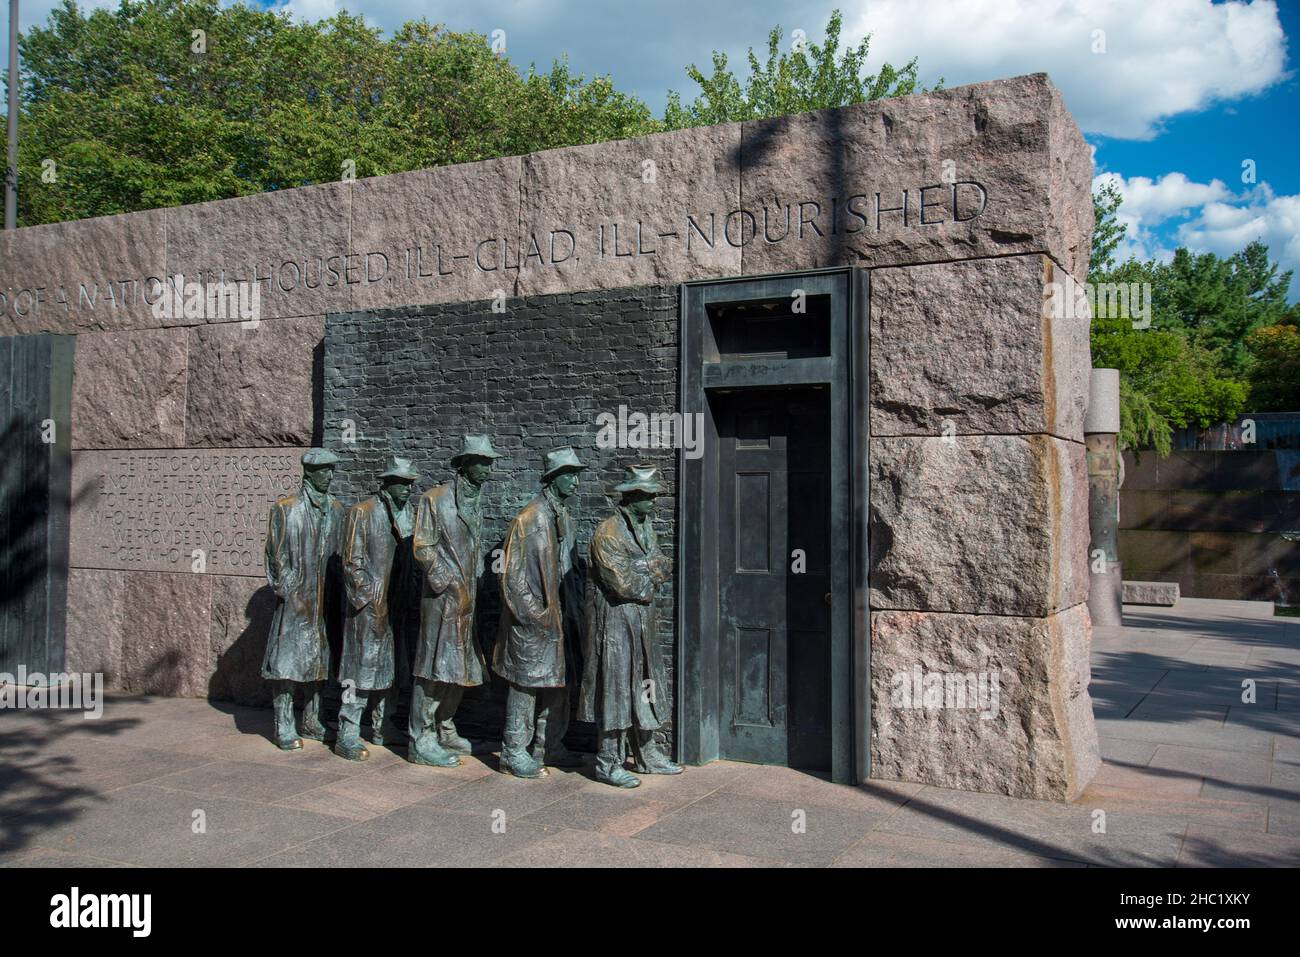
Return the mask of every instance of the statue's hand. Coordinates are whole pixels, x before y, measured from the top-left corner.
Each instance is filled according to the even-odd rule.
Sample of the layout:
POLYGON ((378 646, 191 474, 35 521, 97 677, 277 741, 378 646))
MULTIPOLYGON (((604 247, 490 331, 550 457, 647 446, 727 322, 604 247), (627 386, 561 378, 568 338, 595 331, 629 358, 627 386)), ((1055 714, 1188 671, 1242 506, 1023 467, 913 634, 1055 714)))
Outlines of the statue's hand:
POLYGON ((286 598, 300 587, 302 583, 302 577, 300 573, 294 569, 290 569, 283 574, 280 579, 278 588, 276 590, 278 595, 282 598, 286 598))
POLYGON ((653 580, 658 584, 664 583, 671 579, 672 575, 672 561, 665 557, 657 557, 651 560, 650 570, 653 580))
POLYGON ((455 581, 455 576, 447 569, 443 563, 435 558, 430 564, 425 577, 431 591, 436 595, 440 595, 455 581))

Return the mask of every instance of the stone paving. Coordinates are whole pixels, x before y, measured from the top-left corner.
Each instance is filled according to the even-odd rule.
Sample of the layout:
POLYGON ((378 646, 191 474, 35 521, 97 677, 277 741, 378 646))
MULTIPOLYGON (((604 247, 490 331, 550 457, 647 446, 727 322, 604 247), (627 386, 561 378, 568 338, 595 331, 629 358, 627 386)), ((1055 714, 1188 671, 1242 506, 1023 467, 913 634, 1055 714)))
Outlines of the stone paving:
POLYGON ((678 778, 644 777, 640 789, 621 792, 590 780, 590 769, 551 772, 541 781, 519 781, 496 772, 495 755, 475 756, 453 771, 410 766, 396 750, 371 747, 371 762, 350 764, 311 740, 300 753, 280 754, 269 741, 270 711, 190 699, 112 696, 98 721, 65 712, 0 712, 0 864, 11 866, 431 866, 792 866, 1245 866, 1300 865, 1300 619, 1272 617, 1269 604, 1182 599, 1172 608, 1127 607, 1125 628, 1095 629, 1092 694, 1105 764, 1088 789, 1073 804, 1057 804, 884 781, 857 788, 834 785, 806 773, 725 762, 689 769, 678 778), (1243 679, 1254 680, 1255 703, 1243 703, 1243 679), (793 825, 800 810, 807 825, 801 834, 793 825), (1104 833, 1097 833, 1098 810, 1105 810, 1104 833), (207 829, 195 834, 198 811, 207 829))

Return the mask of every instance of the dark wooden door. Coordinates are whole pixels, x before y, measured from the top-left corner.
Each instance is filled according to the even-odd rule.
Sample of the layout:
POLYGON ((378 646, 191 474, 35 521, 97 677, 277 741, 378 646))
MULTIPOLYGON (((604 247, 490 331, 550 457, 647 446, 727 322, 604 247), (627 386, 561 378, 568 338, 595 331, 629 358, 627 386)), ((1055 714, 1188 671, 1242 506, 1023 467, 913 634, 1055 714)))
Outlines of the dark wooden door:
POLYGON ((718 559, 720 751, 725 758, 819 770, 831 770, 831 649, 829 392, 825 387, 739 391, 715 395, 719 437, 718 559))

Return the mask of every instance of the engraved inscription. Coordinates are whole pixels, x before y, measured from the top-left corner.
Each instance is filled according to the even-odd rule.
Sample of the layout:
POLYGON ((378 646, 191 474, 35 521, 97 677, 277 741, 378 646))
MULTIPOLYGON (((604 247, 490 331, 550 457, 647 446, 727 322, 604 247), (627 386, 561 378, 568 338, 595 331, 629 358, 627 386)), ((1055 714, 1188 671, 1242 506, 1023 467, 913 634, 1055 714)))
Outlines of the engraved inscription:
POLYGON ((550 224, 520 231, 516 228, 468 239, 350 252, 339 250, 290 250, 256 259, 216 264, 190 264, 179 276, 99 277, 63 277, 62 283, 46 286, 27 283, 0 289, 0 314, 21 318, 49 312, 95 314, 154 303, 177 279, 191 279, 205 284, 244 283, 256 284, 262 297, 291 297, 310 290, 381 283, 424 283, 472 273, 494 282, 504 275, 547 269, 580 269, 592 262, 652 256, 684 256, 704 250, 825 241, 842 234, 855 234, 855 240, 870 245, 877 234, 884 241, 901 229, 923 230, 967 223, 985 213, 990 201, 988 190, 974 179, 947 183, 918 183, 821 197, 786 200, 774 197, 731 209, 677 211, 658 221, 608 219, 584 223, 550 224))
POLYGON ((301 482, 300 449, 192 449, 170 450, 80 451, 73 454, 73 500, 70 548, 70 563, 76 567, 262 576, 268 507, 275 499, 296 490, 301 482))

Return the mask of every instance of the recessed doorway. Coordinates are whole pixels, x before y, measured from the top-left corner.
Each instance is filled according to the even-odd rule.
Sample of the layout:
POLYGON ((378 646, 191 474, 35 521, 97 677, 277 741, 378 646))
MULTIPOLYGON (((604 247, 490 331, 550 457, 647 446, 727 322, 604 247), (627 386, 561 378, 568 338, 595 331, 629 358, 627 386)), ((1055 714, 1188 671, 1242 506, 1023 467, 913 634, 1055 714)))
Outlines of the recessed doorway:
POLYGON ((853 289, 865 299, 866 275, 842 271, 685 286, 683 294, 683 411, 704 413, 702 455, 682 460, 679 529, 679 633, 677 735, 680 758, 693 764, 721 758, 825 772, 845 783, 866 777, 867 641, 865 574, 866 437, 854 434, 853 357, 866 346, 852 331, 853 289))

